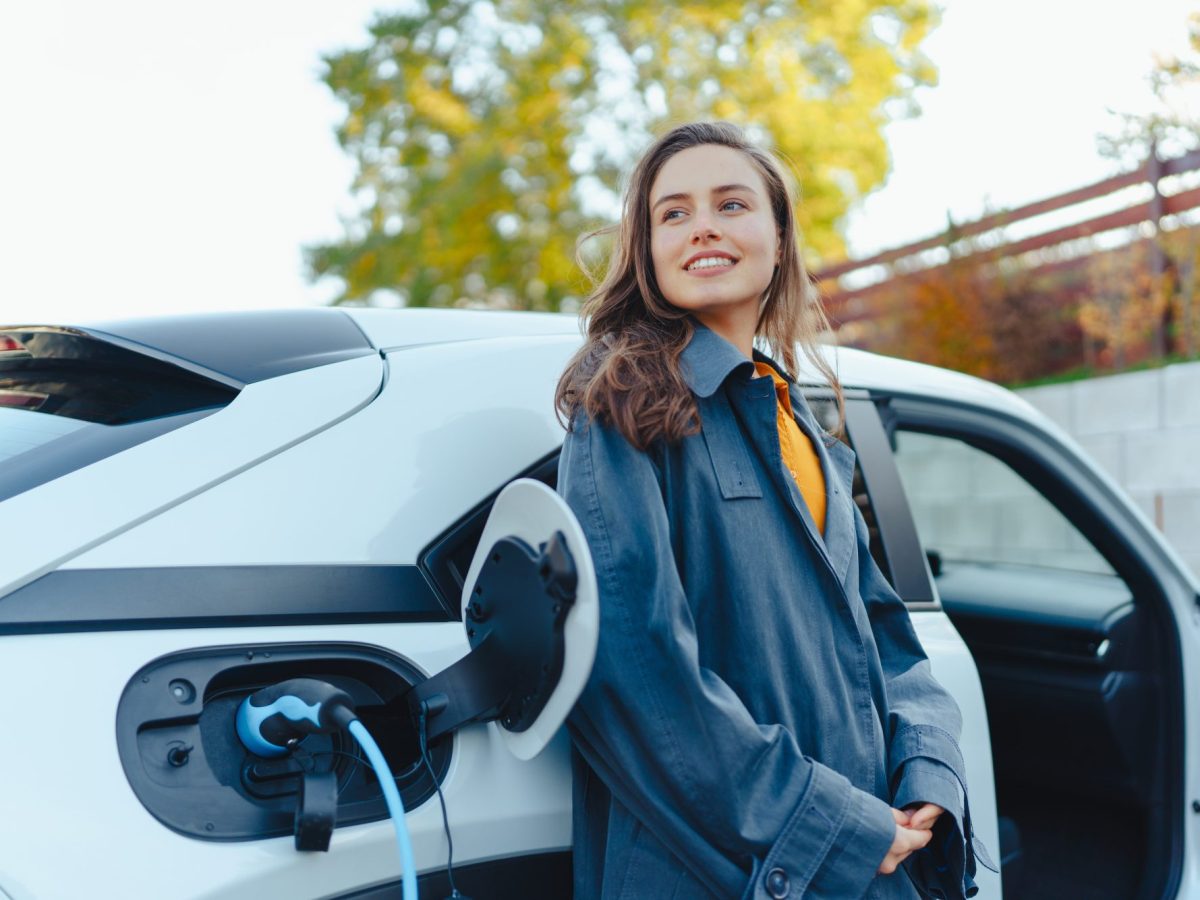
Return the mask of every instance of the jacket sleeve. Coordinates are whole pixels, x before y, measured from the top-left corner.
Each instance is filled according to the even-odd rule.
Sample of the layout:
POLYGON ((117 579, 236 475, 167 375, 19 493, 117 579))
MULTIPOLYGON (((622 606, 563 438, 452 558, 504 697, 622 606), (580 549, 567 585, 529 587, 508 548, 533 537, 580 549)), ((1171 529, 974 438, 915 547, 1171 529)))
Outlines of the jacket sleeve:
POLYGON ((888 770, 893 792, 893 806, 901 809, 912 803, 934 803, 946 811, 935 826, 933 840, 907 863, 915 878, 931 897, 943 898, 972 897, 978 890, 973 879, 977 860, 989 869, 997 870, 983 847, 972 833, 966 790, 965 766, 958 743, 962 723, 960 712, 953 698, 935 679, 904 604, 881 573, 869 551, 868 529, 856 504, 860 591, 867 610, 884 673, 889 717, 885 725, 889 743, 888 770))
POLYGON ((558 489, 578 517, 591 547, 600 593, 600 631, 596 658, 589 682, 567 722, 577 749, 618 800, 717 897, 769 898, 787 884, 791 896, 843 898, 863 895, 895 838, 895 823, 889 806, 829 768, 804 756, 793 735, 780 725, 755 721, 733 689, 699 662, 695 627, 674 560, 666 512, 654 462, 610 427, 578 420, 567 437, 560 460, 558 489))

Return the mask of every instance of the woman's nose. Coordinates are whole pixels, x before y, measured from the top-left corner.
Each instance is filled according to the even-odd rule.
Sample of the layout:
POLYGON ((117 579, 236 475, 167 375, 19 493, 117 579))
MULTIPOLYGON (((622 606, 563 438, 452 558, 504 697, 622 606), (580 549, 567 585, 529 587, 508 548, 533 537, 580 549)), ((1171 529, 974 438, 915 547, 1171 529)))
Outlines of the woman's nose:
POLYGON ((706 215, 698 215, 695 219, 692 233, 690 237, 692 243, 698 243, 704 240, 720 239, 721 234, 718 225, 712 218, 706 215))

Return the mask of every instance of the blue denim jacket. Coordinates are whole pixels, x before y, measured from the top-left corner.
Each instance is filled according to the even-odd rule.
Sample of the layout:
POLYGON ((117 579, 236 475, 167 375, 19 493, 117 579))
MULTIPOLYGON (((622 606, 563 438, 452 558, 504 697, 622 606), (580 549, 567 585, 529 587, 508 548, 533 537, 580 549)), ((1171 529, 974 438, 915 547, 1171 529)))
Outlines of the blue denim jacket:
POLYGON ((698 324, 681 362, 700 411, 702 433, 639 453, 613 428, 578 418, 565 438, 557 484, 588 536, 600 589, 601 625, 594 671, 567 723, 573 740, 575 898, 894 898, 971 896, 974 870, 957 704, 934 679, 904 606, 869 556, 867 529, 851 494, 854 453, 820 429, 798 388, 790 392, 799 427, 814 440, 828 486, 825 536, 821 536, 780 459, 774 385, 726 340, 698 324), (895 838, 891 809, 917 800, 945 807, 931 845, 890 877, 875 874, 895 838))

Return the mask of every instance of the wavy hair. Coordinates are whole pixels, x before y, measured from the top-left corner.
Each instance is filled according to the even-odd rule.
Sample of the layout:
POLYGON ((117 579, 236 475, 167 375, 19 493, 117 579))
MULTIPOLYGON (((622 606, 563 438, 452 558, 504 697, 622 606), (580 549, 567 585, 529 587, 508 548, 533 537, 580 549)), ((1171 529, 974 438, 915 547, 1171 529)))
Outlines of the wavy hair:
POLYGON ((671 443, 700 430, 696 401, 682 375, 680 357, 694 330, 688 311, 675 307, 663 296, 657 284, 651 252, 649 199, 651 188, 665 162, 682 150, 703 145, 725 146, 743 153, 763 178, 780 238, 780 261, 765 292, 756 327, 756 336, 793 379, 796 375, 797 347, 834 390, 840 429, 844 420, 842 389, 835 374, 817 349, 817 337, 829 327, 818 295, 807 274, 798 249, 792 195, 779 164, 771 155, 752 144, 738 127, 723 121, 679 125, 656 141, 636 164, 624 194, 622 217, 617 224, 588 233, 579 240, 580 252, 587 240, 603 234, 616 234, 605 276, 584 302, 579 313, 586 324, 584 344, 569 362, 558 382, 555 397, 556 409, 568 429, 581 408, 589 417, 613 426, 634 446, 643 451, 658 439, 671 443))

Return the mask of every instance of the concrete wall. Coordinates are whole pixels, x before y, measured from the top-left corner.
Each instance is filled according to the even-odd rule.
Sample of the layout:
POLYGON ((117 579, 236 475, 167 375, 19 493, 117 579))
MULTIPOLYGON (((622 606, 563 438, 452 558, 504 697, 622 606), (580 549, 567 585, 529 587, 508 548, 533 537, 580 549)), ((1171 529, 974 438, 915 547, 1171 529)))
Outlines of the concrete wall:
POLYGON ((1025 389, 1018 393, 1074 436, 1093 457, 1125 488, 1194 570, 1200 574, 1200 361, 1157 369, 1025 389))
POLYGON ((897 435, 896 460, 924 546, 948 560, 962 559, 977 562, 1015 563, 1097 573, 1112 573, 1111 567, 1056 508, 1017 474, 990 454, 953 439, 903 431, 897 435))

